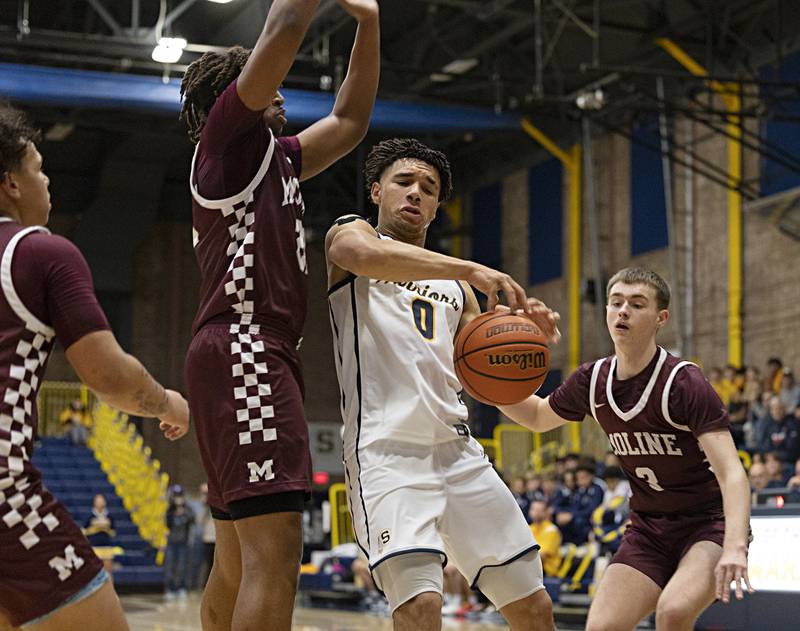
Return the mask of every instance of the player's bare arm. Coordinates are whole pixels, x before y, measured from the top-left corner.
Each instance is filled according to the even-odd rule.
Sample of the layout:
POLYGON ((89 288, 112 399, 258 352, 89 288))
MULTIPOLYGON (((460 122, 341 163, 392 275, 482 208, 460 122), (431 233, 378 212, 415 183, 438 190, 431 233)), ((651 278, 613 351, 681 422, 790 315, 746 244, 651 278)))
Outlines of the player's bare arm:
POLYGON ((378 85, 380 66, 379 10, 376 0, 337 0, 343 9, 358 21, 358 25, 347 74, 338 93, 332 112, 297 135, 302 151, 301 181, 311 178, 348 153, 363 139, 367 131, 378 85))
POLYGON ((136 358, 124 352, 110 331, 95 331, 84 336, 67 348, 66 356, 81 380, 103 401, 127 413, 148 417, 158 417, 161 421, 160 428, 168 439, 174 440, 187 434, 189 423, 188 404, 179 393, 164 388, 153 378, 136 358))
POLYGON ((272 103, 278 89, 292 64, 315 12, 319 4, 319 0, 275 0, 270 9, 268 18, 255 46, 238 79, 237 92, 242 101, 249 109, 256 111, 265 109, 272 103))
POLYGON ((549 397, 543 398, 534 394, 521 402, 513 405, 496 406, 506 416, 517 423, 535 432, 546 432, 570 422, 555 413, 549 403, 549 397))
POLYGON ((344 278, 347 273, 394 282, 429 279, 463 280, 488 296, 487 309, 491 310, 498 304, 500 291, 504 294, 510 308, 529 310, 527 299, 524 289, 507 274, 476 263, 441 254, 401 241, 380 239, 370 225, 361 218, 345 223, 341 220, 331 228, 326 237, 325 249, 329 272, 329 287, 344 278))
POLYGON ((729 602, 731 581, 735 582, 736 599, 742 599, 745 588, 751 594, 753 590, 749 582, 747 567, 747 554, 749 534, 750 502, 750 487, 730 433, 727 429, 700 434, 698 441, 706 456, 719 483, 722 494, 725 517, 725 532, 722 555, 715 569, 717 597, 725 603, 729 602))

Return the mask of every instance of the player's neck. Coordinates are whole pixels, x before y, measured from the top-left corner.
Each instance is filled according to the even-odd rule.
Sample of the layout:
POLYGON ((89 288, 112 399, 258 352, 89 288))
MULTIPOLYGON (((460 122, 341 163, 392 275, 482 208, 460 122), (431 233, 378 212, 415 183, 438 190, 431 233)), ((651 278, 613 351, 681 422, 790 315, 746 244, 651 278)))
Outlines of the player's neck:
POLYGON ((641 348, 615 348, 617 361, 616 368, 616 379, 621 380, 625 380, 633 377, 639 374, 649 365, 658 349, 654 341, 641 348))
POLYGON ((18 223, 22 223, 21 219, 21 215, 18 209, 13 206, 9 206, 8 202, 8 198, 5 198, 6 203, 4 205, 0 199, 0 217, 5 217, 9 218, 18 223))

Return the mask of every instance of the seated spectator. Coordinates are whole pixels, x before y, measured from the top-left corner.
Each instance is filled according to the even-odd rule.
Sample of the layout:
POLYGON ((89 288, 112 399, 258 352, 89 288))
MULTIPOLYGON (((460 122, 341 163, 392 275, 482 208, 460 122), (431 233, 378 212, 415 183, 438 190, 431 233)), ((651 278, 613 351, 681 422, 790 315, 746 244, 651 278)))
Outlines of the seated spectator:
POLYGON ((552 505, 561 488, 558 477, 555 472, 550 472, 542 476, 542 481, 540 495, 541 493, 541 498, 537 498, 543 500, 550 506, 552 505))
POLYGON ((551 502, 553 512, 556 516, 561 512, 570 512, 576 490, 575 471, 564 471, 551 502))
POLYGON ((601 506, 596 509, 592 515, 592 534, 594 538, 601 546, 603 553, 609 552, 614 553, 619 547, 628 520, 629 510, 630 484, 624 477, 622 469, 618 467, 608 467, 604 473, 604 478, 607 486, 601 506))
POLYGON ((521 476, 515 476, 511 481, 509 487, 523 515, 527 516, 530 502, 526 494, 525 479, 521 476))
POLYGON ((726 406, 730 404, 731 399, 734 393, 739 390, 742 379, 739 375, 739 370, 734 366, 729 364, 724 367, 722 374, 721 386, 722 394, 721 398, 726 406))
POLYGON ((782 362, 779 358, 773 357, 768 359, 765 372, 764 381, 764 391, 773 393, 774 394, 779 394, 781 388, 783 373, 783 366, 782 362))
POLYGON ((727 403, 725 399, 725 392, 722 381, 722 370, 717 367, 711 367, 707 374, 707 378, 712 387, 725 405, 727 403))
POLYGON ((540 499, 544 497, 542 490, 542 477, 534 472, 533 470, 528 470, 525 475, 525 494, 529 504, 536 499, 540 499))
POLYGON ((603 475, 603 478, 607 486, 603 499, 603 506, 610 507, 614 502, 614 498, 622 498, 623 503, 618 506, 616 510, 619 510, 627 515, 628 509, 627 505, 631 494, 630 484, 625 477, 623 470, 619 467, 607 467, 603 475))
POLYGON ((96 494, 93 499, 92 512, 86 521, 82 531, 93 548, 95 553, 103 562, 104 569, 109 576, 113 576, 113 560, 116 551, 121 553, 121 548, 114 549, 111 539, 117 535, 113 527, 113 520, 108 512, 106 498, 101 494, 96 494))
POLYGON ((756 493, 763 491, 768 487, 769 481, 769 476, 765 465, 761 463, 753 463, 748 473, 750 482, 751 492, 756 493))
POLYGON ((764 452, 776 452, 780 459, 787 462, 793 462, 800 454, 800 429, 798 429, 798 421, 792 416, 787 414, 779 396, 773 396, 769 403, 769 416, 764 429, 760 450, 764 452))
POLYGON ((747 421, 749 405, 744 397, 743 384, 742 379, 740 388, 739 381, 735 382, 733 387, 730 392, 727 407, 730 423, 730 430, 737 449, 743 449, 746 447, 745 430, 745 425, 747 421))
POLYGON ((93 505, 91 514, 86 521, 83 532, 92 546, 110 546, 113 538, 116 534, 113 528, 113 521, 107 510, 107 502, 103 494, 96 494, 93 499, 93 505))
POLYGON ((530 528, 540 548, 539 552, 543 567, 545 576, 557 576, 561 561, 560 549, 562 540, 561 532, 555 524, 550 520, 551 510, 545 501, 537 499, 532 502, 529 513, 530 528))
POLYGON ((70 441, 73 445, 85 446, 88 438, 88 431, 91 426, 91 417, 81 399, 75 398, 61 413, 59 417, 60 424, 65 427, 65 432, 68 436, 70 441))
POLYGON ((778 395, 784 406, 786 414, 797 417, 798 411, 798 406, 800 406, 800 386, 796 382, 793 373, 789 371, 784 371, 781 383, 781 389, 778 395))
POLYGON ((767 471, 769 482, 768 488, 778 488, 785 487, 790 476, 789 463, 782 461, 777 452, 768 452, 765 456, 765 467, 767 471))
POLYGON ((602 503, 604 491, 594 480, 594 467, 588 464, 581 464, 575 471, 576 489, 571 499, 571 503, 568 508, 556 514, 556 524, 560 528, 564 542, 580 545, 588 541, 588 536, 591 530, 591 514, 602 503))
POLYGON ((580 453, 570 452, 565 456, 564 463, 565 470, 576 471, 583 459, 580 453))
POLYGON ((605 455, 603 461, 603 470, 609 467, 614 467, 621 468, 621 462, 618 456, 612 450, 608 450, 605 455))

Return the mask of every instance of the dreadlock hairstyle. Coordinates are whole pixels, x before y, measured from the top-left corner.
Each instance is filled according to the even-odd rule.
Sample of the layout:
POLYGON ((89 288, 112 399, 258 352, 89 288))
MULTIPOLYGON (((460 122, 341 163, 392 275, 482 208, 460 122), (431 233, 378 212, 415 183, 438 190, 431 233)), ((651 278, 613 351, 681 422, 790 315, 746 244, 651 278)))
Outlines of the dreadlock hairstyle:
POLYGON ((194 143, 198 142, 209 113, 216 99, 241 72, 252 51, 236 46, 223 53, 207 52, 189 65, 182 79, 180 90, 183 101, 180 117, 187 125, 189 137, 194 143))
POLYGON ((364 170, 366 187, 370 190, 373 182, 379 182, 383 172, 398 160, 403 159, 414 159, 428 164, 437 170, 441 181, 439 201, 446 201, 452 193, 452 178, 450 165, 446 156, 441 152, 430 148, 415 139, 405 138, 397 138, 383 141, 374 146, 367 157, 364 170))
POLYGON ((25 113, 6 104, 0 104, 0 177, 16 169, 20 166, 29 142, 39 142, 40 132, 31 125, 25 113))

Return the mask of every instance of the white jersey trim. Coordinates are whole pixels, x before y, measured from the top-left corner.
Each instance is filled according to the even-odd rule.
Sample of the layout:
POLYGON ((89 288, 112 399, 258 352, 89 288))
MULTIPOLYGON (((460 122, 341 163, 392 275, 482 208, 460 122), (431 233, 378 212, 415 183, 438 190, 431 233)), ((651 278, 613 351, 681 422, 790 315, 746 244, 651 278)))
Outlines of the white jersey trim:
POLYGON ((668 404, 669 395, 671 390, 671 386, 678 371, 682 368, 689 365, 695 365, 694 363, 687 361, 681 361, 672 370, 667 380, 663 391, 661 405, 662 414, 665 420, 672 426, 680 430, 689 432, 692 430, 686 425, 678 424, 673 421, 669 413, 668 404))
POLYGON ((606 358, 601 359, 596 361, 594 365, 590 381, 589 400, 592 417, 597 421, 596 406, 596 401, 595 397, 596 391, 596 386, 600 370, 606 358))
POLYGON ((244 190, 233 196, 224 199, 212 200, 207 199, 201 196, 195 184, 194 178, 195 172, 195 163, 199 147, 199 142, 196 147, 192 160, 189 180, 190 184, 190 190, 193 197, 202 207, 213 210, 216 210, 244 202, 260 183, 268 171, 274 151, 276 140, 270 129, 270 142, 264 157, 258 171, 254 177, 244 190))
POLYGON ((42 322, 24 305, 14 287, 11 268, 15 249, 21 239, 34 232, 39 232, 50 235, 50 230, 40 226, 33 226, 22 230, 13 236, 7 245, 0 261, 0 282, 7 301, 17 316, 25 323, 27 328, 50 339, 55 335, 55 330, 42 322))
POLYGON ((647 403, 654 387, 662 367, 667 358, 667 353, 664 349, 659 347, 659 357, 656 365, 648 383, 637 404, 627 412, 623 412, 617 405, 613 398, 612 390, 613 376, 615 369, 617 360, 616 355, 612 358, 609 372, 606 384, 606 392, 610 407, 620 419, 626 422, 631 420, 643 410, 647 403))

